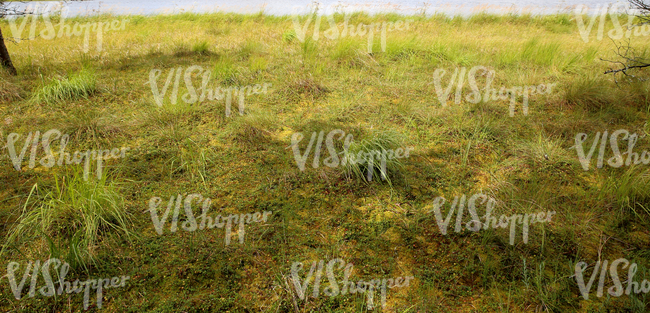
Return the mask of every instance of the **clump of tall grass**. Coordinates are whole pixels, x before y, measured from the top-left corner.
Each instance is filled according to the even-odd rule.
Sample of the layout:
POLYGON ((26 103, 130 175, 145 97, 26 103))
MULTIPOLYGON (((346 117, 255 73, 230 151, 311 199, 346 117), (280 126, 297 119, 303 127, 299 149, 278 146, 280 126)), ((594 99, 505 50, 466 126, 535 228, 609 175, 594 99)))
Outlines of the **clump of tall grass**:
POLYGON ((205 55, 210 54, 208 42, 204 41, 201 42, 196 44, 192 46, 192 52, 193 52, 200 55, 205 55))
POLYGON ((362 45, 361 41, 355 39, 349 38, 343 38, 336 43, 332 50, 331 57, 332 59, 337 61, 338 64, 346 65, 351 67, 360 65, 362 64, 359 60, 361 52, 360 49, 362 45))
POLYGON ((474 14, 467 18, 466 21, 471 24, 480 24, 478 25, 484 24, 501 23, 507 17, 501 15, 486 13, 488 12, 479 12, 478 14, 474 14))
POLYGON ((231 57, 227 56, 221 56, 215 65, 213 69, 214 77, 218 80, 224 84, 229 86, 236 85, 240 82, 239 77, 240 73, 234 66, 234 62, 231 57))
POLYGON ((68 77, 60 78, 52 78, 47 84, 43 79, 43 86, 33 94, 31 101, 37 103, 53 104, 59 102, 76 100, 81 98, 86 99, 97 92, 96 76, 94 75, 93 71, 86 69, 82 69, 79 73, 68 75, 68 77))
POLYGON ((261 57, 254 57, 250 59, 250 67, 251 71, 255 72, 262 71, 266 70, 268 66, 268 62, 265 58, 261 57))
MULTIPOLYGON (((179 126, 183 126, 195 123, 201 120, 201 116, 214 107, 212 102, 205 102, 198 106, 184 101, 181 98, 181 94, 180 91, 174 104, 169 98, 164 98, 162 107, 152 103, 141 115, 143 120, 147 123, 157 128, 160 127, 164 128, 171 127, 176 130, 180 130, 179 126)), ((214 122, 220 121, 222 116, 218 113, 213 119, 214 122)))
POLYGON ((578 73, 581 69, 586 67, 590 62, 594 60, 598 52, 598 48, 594 47, 590 47, 584 52, 578 53, 573 55, 573 57, 563 59, 566 61, 562 64, 560 68, 562 72, 569 73, 578 73))
POLYGON ((650 217, 650 206, 647 201, 650 199, 650 191, 645 187, 650 181, 650 173, 646 171, 638 175, 639 166, 632 166, 622 174, 615 177, 607 177, 603 185, 599 191, 599 200, 606 200, 613 204, 619 208, 619 213, 633 213, 639 220, 644 220, 650 217))
POLYGON ((174 46, 172 54, 175 57, 184 57, 193 55, 194 53, 187 44, 183 43, 178 43, 174 46))
POLYGON ((226 25, 218 24, 209 28, 206 32, 207 33, 214 36, 226 36, 230 34, 231 32, 231 28, 230 28, 226 25))
MULTIPOLYGON (((539 16, 535 20, 536 24, 544 27, 548 31, 552 33, 569 33, 573 31, 575 23, 573 20, 574 16, 568 13, 557 13, 559 14, 539 16)), ((582 18, 585 20, 585 17, 582 18)))
MULTIPOLYGON (((432 63, 437 64, 446 61, 456 65, 465 66, 469 66, 477 58, 468 52, 459 44, 450 43, 442 41, 437 41, 426 50, 426 54, 428 54, 428 58, 432 63)), ((413 41, 404 46, 413 51, 417 48, 413 41)), ((391 45, 387 45, 387 50, 390 51, 391 45)))
MULTIPOLYGON (((392 40, 386 44, 386 56, 391 60, 407 60, 416 56, 421 53, 426 54, 425 50, 421 48, 421 46, 414 36, 413 38, 407 39, 405 38, 397 40, 392 40)), ((382 48, 378 41, 377 43, 372 50, 382 48)))
POLYGON ((296 33, 295 30, 291 30, 282 34, 282 37, 285 42, 290 43, 294 41, 294 40, 298 38, 296 33))
POLYGON ((177 154, 169 159, 170 167, 172 169, 170 172, 170 179, 172 175, 183 174, 188 174, 190 181, 195 182, 200 182, 200 186, 207 188, 209 171, 208 171, 210 167, 214 166, 215 162, 215 157, 214 153, 211 149, 207 149, 200 147, 200 144, 189 138, 186 138, 184 142, 179 147, 177 154))
POLYGON ((378 180, 385 178, 385 181, 392 185, 392 182, 389 174, 393 174, 399 172, 403 167, 403 162, 397 158, 390 159, 386 157, 386 161, 385 170, 382 166, 382 159, 376 157, 377 153, 384 154, 391 150, 395 151, 399 147, 400 149, 401 138, 396 132, 379 132, 373 135, 371 139, 364 139, 360 141, 353 141, 350 145, 347 151, 343 153, 343 157, 347 160, 351 158, 356 158, 361 151, 366 156, 363 163, 358 160, 354 164, 350 162, 345 162, 344 169, 344 174, 349 177, 353 176, 363 181, 378 180), (373 157, 368 157, 374 152, 373 157))
POLYGON ((560 43, 539 43, 539 38, 533 38, 525 43, 523 48, 520 54, 520 59, 523 61, 528 61, 532 63, 545 66, 549 66, 553 64, 553 62, 560 53, 560 43))
POLYGON ((571 105, 576 105, 590 111, 595 111, 604 109, 608 105, 620 102, 620 99, 617 99, 617 94, 611 91, 615 90, 604 79, 583 77, 573 81, 568 87, 564 96, 566 102, 571 105))
POLYGON ((70 264, 80 264, 85 267, 91 261, 95 261, 94 255, 101 237, 110 231, 115 231, 129 240, 133 234, 130 229, 130 218, 124 207, 124 200, 120 195, 115 182, 107 182, 105 174, 100 180, 84 180, 81 171, 77 169, 73 171, 71 175, 64 175, 61 180, 56 176, 54 187, 44 188, 35 184, 32 188, 15 226, 10 230, 6 244, 0 252, 0 256, 10 246, 20 247, 41 235, 45 237, 52 248, 52 238, 64 239, 71 247, 72 255, 68 255, 70 264))
POLYGON ((197 43, 196 43, 191 46, 185 43, 177 43, 173 49, 173 56, 178 57, 185 57, 199 55, 207 55, 211 54, 209 49, 209 45, 207 41, 202 41, 197 43))
POLYGON ((301 44, 300 48, 302 53, 303 61, 304 63, 308 60, 311 60, 313 56, 314 57, 318 56, 318 48, 319 50, 318 42, 312 39, 312 37, 307 37, 301 44))

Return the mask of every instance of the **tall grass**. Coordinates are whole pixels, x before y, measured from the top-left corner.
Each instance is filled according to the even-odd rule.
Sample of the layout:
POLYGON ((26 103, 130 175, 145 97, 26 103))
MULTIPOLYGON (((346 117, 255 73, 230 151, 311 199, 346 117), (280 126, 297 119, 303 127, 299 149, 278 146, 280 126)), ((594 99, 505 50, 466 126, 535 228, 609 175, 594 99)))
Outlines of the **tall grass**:
POLYGON ((216 79, 225 85, 229 86, 236 85, 240 82, 239 76, 241 75, 240 71, 235 68, 233 59, 229 55, 224 55, 219 58, 213 69, 213 72, 216 79))
POLYGON ((203 41, 199 43, 193 45, 192 50, 195 53, 201 55, 206 55, 210 53, 209 49, 209 45, 207 41, 203 41))
POLYGON ((632 213, 640 220, 647 220, 650 216, 650 205, 647 203, 650 198, 650 190, 646 187, 650 180, 650 173, 646 171, 638 174, 640 166, 639 165, 628 168, 623 174, 616 177, 607 177, 600 191, 599 199, 608 200, 613 204, 619 208, 619 213, 625 214, 632 213))
POLYGON ((34 93, 31 99, 32 102, 39 103, 53 104, 59 102, 76 100, 82 98, 86 99, 97 92, 96 79, 95 75, 92 70, 82 69, 79 73, 68 75, 68 77, 60 78, 52 78, 46 84, 43 79, 43 86, 34 93))
POLYGON ((527 61, 537 65, 548 66, 552 65, 554 61, 561 51, 560 50, 560 43, 555 42, 553 43, 540 43, 538 38, 533 38, 524 44, 520 57, 522 61, 527 61))
MULTIPOLYGON (((67 193, 70 183, 39 183, 22 211, 27 193, 16 188, 38 172, 15 172, 7 160, 0 173, 10 188, 0 188, 0 217, 13 223, 0 226, 6 238, 14 228, 22 231, 9 246, 31 247, 30 239, 44 251, 73 261, 96 250, 104 262, 97 276, 132 267, 147 283, 135 288, 114 289, 110 294, 113 308, 131 306, 139 292, 148 296, 138 305, 187 312, 200 308, 206 311, 286 310, 290 295, 274 295, 267 279, 269 271, 287 272, 287 264, 306 255, 321 259, 343 250, 346 261, 355 262, 358 278, 401 276, 404 270, 415 274, 417 283, 409 289, 388 291, 388 311, 404 312, 473 311, 555 311, 624 310, 619 303, 631 298, 582 300, 566 266, 574 259, 597 259, 602 236, 613 236, 601 252, 604 260, 637 254, 640 263, 647 263, 647 247, 648 194, 642 165, 625 168, 580 169, 575 150, 567 150, 576 134, 625 128, 637 132, 646 121, 650 125, 648 84, 615 85, 611 76, 602 75, 611 65, 598 59, 615 59, 611 40, 595 41, 598 23, 594 25, 590 43, 583 43, 572 14, 549 16, 416 17, 409 31, 387 32, 386 51, 381 51, 381 34, 375 33, 372 53, 367 53, 367 36, 328 39, 322 35, 330 26, 326 18, 321 21, 321 38, 313 40, 314 19, 300 42, 290 17, 260 17, 221 13, 134 17, 126 31, 104 33, 104 51, 79 57, 78 48, 82 37, 35 40, 8 47, 19 68, 64 73, 72 63, 97 68, 97 83, 112 88, 92 101, 69 100, 71 108, 54 118, 44 110, 10 110, 20 99, 0 107, 13 122, 0 118, 0 134, 57 128, 78 137, 74 142, 97 140, 139 148, 119 170, 130 179, 123 193, 136 203, 151 196, 196 192, 213 198, 215 205, 229 211, 276 210, 284 216, 272 225, 246 227, 246 245, 223 251, 212 243, 223 242, 223 232, 200 231, 157 237, 135 248, 113 239, 123 234, 114 218, 110 224, 86 219, 90 194, 74 202, 67 193), (499 202, 496 212, 509 214, 553 210, 558 212, 550 224, 532 225, 529 244, 521 243, 521 227, 517 226, 516 246, 509 246, 505 229, 440 236, 433 216, 412 215, 438 195, 446 197, 481 189, 499 202), (381 160, 304 175, 297 172, 291 151, 284 149, 292 132, 339 128, 364 134, 350 148, 348 154, 404 148, 400 137, 363 132, 379 125, 383 129, 394 129, 417 147, 418 158, 385 160, 388 182, 366 184, 369 170, 374 181, 381 181, 381 160), (431 74, 439 67, 452 73, 456 68, 482 65, 496 72, 492 88, 557 83, 552 94, 531 96, 529 116, 508 117, 506 101, 439 106, 431 74), (187 104, 180 98, 187 90, 182 80, 175 104, 170 104, 170 89, 161 108, 151 101, 151 87, 144 85, 152 68, 186 68, 192 64, 212 69, 216 81, 209 86, 243 85, 268 82, 275 88, 267 95, 246 98, 246 115, 237 115, 237 101, 233 98, 233 118, 224 117, 224 100, 187 104), (121 136, 108 124, 116 121, 128 136, 121 136), (89 246, 86 229, 96 229, 95 241, 89 246), (211 43, 209 57, 201 56, 203 42, 211 43), (169 248, 169 258, 158 258, 160 246, 169 248), (344 172, 362 181, 341 181, 344 172), (104 249, 119 249, 121 254, 104 255, 104 249), (185 240, 201 236, 196 245, 185 240), (214 286, 208 295, 204 291, 206 285, 214 286), (241 274, 251 279, 241 284, 241 274)), ((304 311, 363 311, 363 297, 322 297, 305 302, 304 311)), ((43 86, 36 75, 3 78, 13 86, 0 83, 0 94, 6 91, 38 90, 43 86)), ((21 304, 36 311, 52 311, 51 303, 35 297, 17 304, 6 301, 0 305, 6 312, 21 304)), ((414 16, 378 17, 355 14, 348 25, 378 21, 410 19, 414 16)), ((138 233, 150 231, 151 223, 147 213, 136 215, 138 233)), ((643 49, 648 42, 637 36, 631 42, 643 49)), ((480 71, 476 78, 482 91, 487 79, 480 71)), ((634 302, 635 311, 643 311, 645 304, 634 302)), ((469 95, 467 79, 461 97, 469 95)), ((95 207, 93 216, 107 214, 95 207)), ((344 16, 334 16, 339 27, 344 16)), ((195 89, 202 78, 193 77, 195 89)), ((337 151, 345 143, 336 139, 337 151)), ((639 140, 639 150, 648 140, 639 140)))
POLYGON ((403 162, 397 158, 390 159, 386 158, 385 172, 382 168, 381 160, 379 160, 375 157, 368 157, 368 153, 375 152, 383 153, 389 150, 395 150, 400 147, 401 140, 396 132, 379 132, 370 139, 364 139, 360 141, 353 141, 346 153, 344 153, 345 159, 355 158, 358 161, 354 163, 347 161, 344 167, 344 173, 348 176, 353 176, 362 181, 369 181, 373 179, 380 180, 385 179, 390 185, 392 182, 389 174, 396 174, 403 166, 403 162), (364 162, 360 162, 356 157, 361 151, 365 156, 364 162))
POLYGON ((179 152, 168 161, 170 165, 171 170, 169 174, 170 178, 174 175, 187 173, 191 182, 200 182, 199 185, 207 189, 209 169, 215 162, 214 154, 213 150, 201 148, 196 142, 189 138, 187 138, 179 147, 179 152))
POLYGON ((607 106, 620 101, 616 93, 612 92, 607 81, 594 77, 580 77, 573 81, 569 86, 565 94, 566 101, 570 104, 579 106, 589 111, 603 110, 607 106))
MULTIPOLYGON (((98 245, 103 237, 110 231, 115 231, 129 240, 133 234, 130 229, 131 219, 124 207, 124 201, 118 191, 117 185, 113 182, 107 182, 105 174, 100 180, 84 181, 81 171, 77 169, 69 176, 64 175, 62 179, 56 177, 54 186, 44 188, 35 184, 32 188, 17 223, 9 232, 6 243, 0 254, 4 253, 7 247, 11 246, 20 247, 43 234, 53 249, 51 238, 63 238, 74 252, 70 257, 69 263, 87 266, 89 261, 95 261, 95 253, 98 245)), ((50 251, 52 255, 58 251, 50 251)))

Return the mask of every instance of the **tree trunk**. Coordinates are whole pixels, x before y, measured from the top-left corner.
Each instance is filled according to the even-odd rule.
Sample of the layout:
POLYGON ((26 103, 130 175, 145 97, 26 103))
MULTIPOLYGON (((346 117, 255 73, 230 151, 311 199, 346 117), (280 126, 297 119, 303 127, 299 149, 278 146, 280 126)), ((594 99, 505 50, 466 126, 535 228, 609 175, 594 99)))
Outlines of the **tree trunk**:
POLYGON ((8 70, 11 75, 17 75, 17 72, 10 58, 8 51, 4 42, 4 38, 0 28, 0 62, 2 66, 8 70))

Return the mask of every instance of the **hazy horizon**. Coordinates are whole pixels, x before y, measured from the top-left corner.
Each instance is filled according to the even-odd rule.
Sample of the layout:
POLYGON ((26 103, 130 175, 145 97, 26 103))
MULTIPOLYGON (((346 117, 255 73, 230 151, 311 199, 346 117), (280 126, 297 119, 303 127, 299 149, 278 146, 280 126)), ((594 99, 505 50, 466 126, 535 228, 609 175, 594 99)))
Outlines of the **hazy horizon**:
MULTIPOLYGON (((427 14, 444 13, 450 15, 466 15, 481 12, 485 12, 501 14, 514 13, 549 14, 567 12, 579 5, 584 5, 593 10, 600 5, 619 3, 628 3, 624 1, 608 1, 604 0, 588 1, 550 1, 536 0, 512 1, 495 0, 489 1, 420 1, 416 0, 378 1, 355 0, 350 1, 324 1, 320 2, 323 7, 328 8, 325 12, 332 12, 331 8, 337 6, 344 7, 348 10, 363 11, 370 13, 385 12, 395 12, 403 14, 421 14, 424 9, 427 14)), ((226 0, 161 0, 154 2, 148 2, 133 0, 93 0, 89 1, 71 2, 64 4, 68 15, 93 15, 99 13, 111 13, 119 15, 128 14, 163 14, 184 12, 189 11, 199 13, 206 13, 220 11, 242 13, 256 13, 263 9, 265 13, 272 15, 289 15, 295 12, 305 12, 312 3, 312 0, 282 0, 271 3, 266 0, 253 0, 239 1, 235 4, 226 0)), ((60 5, 60 2, 44 1, 43 3, 49 6, 60 5)), ((23 7, 33 5, 34 2, 14 4, 23 7)))

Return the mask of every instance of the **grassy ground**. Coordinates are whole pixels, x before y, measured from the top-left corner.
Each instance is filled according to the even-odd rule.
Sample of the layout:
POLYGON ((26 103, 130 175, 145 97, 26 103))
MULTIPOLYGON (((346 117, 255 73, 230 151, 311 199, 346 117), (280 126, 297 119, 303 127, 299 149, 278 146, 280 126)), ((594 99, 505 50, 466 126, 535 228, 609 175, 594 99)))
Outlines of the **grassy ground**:
MULTIPOLYGON (((21 172, 14 169, 6 147, 0 150, 0 231, 6 244, 23 211, 57 212, 56 227, 34 218, 24 236, 12 241, 2 257, 1 270, 12 260, 21 264, 20 275, 29 260, 47 260, 50 256, 70 259, 71 243, 80 243, 81 255, 68 278, 132 276, 126 287, 105 290, 102 310, 108 312, 366 312, 365 296, 359 294, 294 301, 285 280, 293 263, 341 258, 355 265, 352 280, 414 275, 410 287, 389 290, 385 312, 492 312, 499 311, 644 312, 650 305, 648 295, 597 298, 593 286, 589 300, 582 299, 573 275, 574 263, 625 258, 640 265, 635 280, 649 279, 650 254, 649 171, 645 165, 595 168, 597 150, 590 171, 583 171, 573 147, 576 133, 589 133, 588 145, 597 132, 625 129, 646 136, 650 114, 648 83, 615 83, 613 77, 601 74, 610 66, 599 58, 615 59, 611 40, 582 42, 573 17, 564 15, 542 17, 477 15, 470 18, 353 15, 350 24, 413 19, 408 31, 388 32, 386 51, 382 53, 377 35, 372 55, 365 51, 367 37, 299 42, 293 35, 293 24, 288 17, 224 14, 129 17, 125 30, 104 32, 102 52, 96 52, 92 35, 89 53, 82 53, 83 37, 32 40, 7 45, 20 76, 0 75, 0 136, 5 143, 10 133, 19 133, 18 150, 28 132, 58 129, 72 137, 67 151, 131 147, 125 158, 107 161, 104 180, 79 180, 81 165, 27 168, 27 156, 21 172), (302 152, 312 133, 339 129, 354 135, 355 141, 393 136, 396 146, 416 148, 390 175, 391 183, 348 176, 343 168, 309 167, 300 172, 290 147, 292 133, 303 132, 302 152), (149 198, 160 197, 164 207, 171 196, 196 193, 212 198, 212 212, 274 212, 269 222, 247 225, 244 245, 235 239, 226 247, 222 229, 156 233, 149 212, 149 198), (515 245, 510 245, 507 229, 441 234, 431 211, 435 197, 471 196, 481 191, 497 200, 496 214, 557 211, 550 223, 533 225, 526 245, 518 227, 515 245), (239 116, 233 100, 233 115, 226 118, 224 101, 172 105, 167 97, 162 107, 156 107, 148 81, 151 69, 161 69, 160 89, 170 69, 199 65, 216 73, 211 86, 273 84, 268 94, 247 97, 245 116, 239 116), (552 94, 531 96, 527 117, 518 106, 514 117, 509 116, 508 101, 454 104, 453 97, 442 107, 434 90, 433 71, 483 65, 497 72, 493 87, 556 84, 552 94), (102 223, 78 217, 101 196, 101 205, 124 217, 127 230, 111 228, 119 224, 115 218, 102 223), (56 88, 70 76, 69 94, 56 88), (73 233, 89 229, 92 238, 79 239, 73 233)), ((82 312, 82 294, 16 299, 2 279, 0 310, 12 312, 82 312)), ((68 21, 93 22, 123 18, 104 16, 68 21)), ((650 149, 647 137, 639 139, 634 152, 650 149)), ((647 49, 647 37, 638 37, 632 44, 647 49)), ((0 26, 7 37, 9 24, 1 20, 0 26)))

